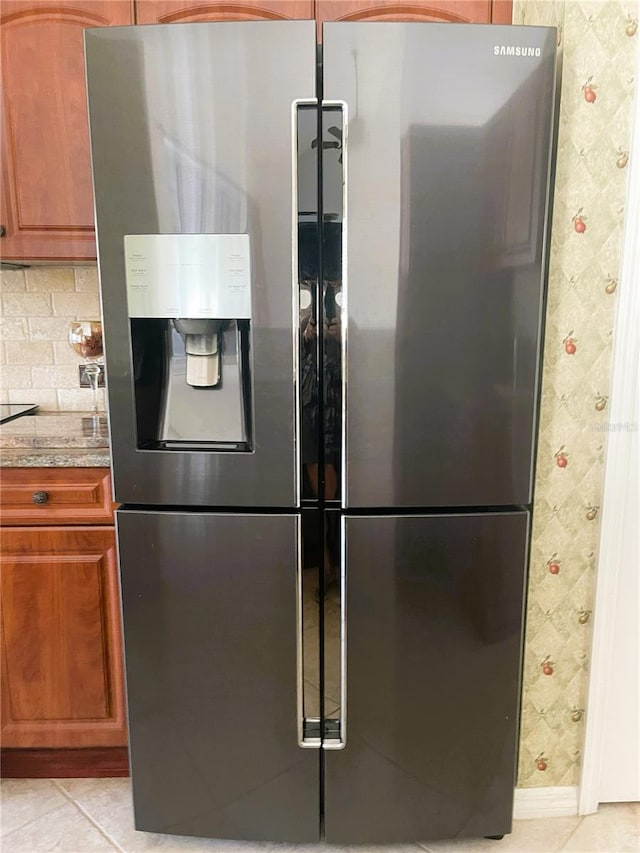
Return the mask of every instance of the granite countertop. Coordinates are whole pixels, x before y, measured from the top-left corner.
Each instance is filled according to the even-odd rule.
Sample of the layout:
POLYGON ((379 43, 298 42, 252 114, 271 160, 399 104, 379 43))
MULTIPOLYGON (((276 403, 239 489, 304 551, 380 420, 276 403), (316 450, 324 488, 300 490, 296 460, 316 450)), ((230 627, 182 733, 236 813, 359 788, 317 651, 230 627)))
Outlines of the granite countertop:
POLYGON ((47 413, 23 416, 0 426, 0 467, 110 467, 109 436, 106 417, 84 412, 67 413, 47 413))

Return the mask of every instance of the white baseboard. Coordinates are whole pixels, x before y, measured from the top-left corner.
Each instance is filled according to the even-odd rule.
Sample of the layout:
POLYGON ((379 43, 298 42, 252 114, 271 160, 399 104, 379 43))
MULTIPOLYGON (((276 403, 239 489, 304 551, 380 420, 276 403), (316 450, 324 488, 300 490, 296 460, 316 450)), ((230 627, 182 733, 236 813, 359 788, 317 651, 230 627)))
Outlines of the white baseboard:
POLYGON ((570 787, 518 788, 515 790, 513 820, 567 816, 573 816, 578 814, 578 786, 570 787))

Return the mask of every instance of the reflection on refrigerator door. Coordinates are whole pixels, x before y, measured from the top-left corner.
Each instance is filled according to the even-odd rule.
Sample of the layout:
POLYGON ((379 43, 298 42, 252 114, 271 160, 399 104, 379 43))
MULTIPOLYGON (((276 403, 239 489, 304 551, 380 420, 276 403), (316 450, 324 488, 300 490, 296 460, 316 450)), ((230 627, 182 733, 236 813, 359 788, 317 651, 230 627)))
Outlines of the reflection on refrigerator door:
POLYGON ((344 745, 346 734, 343 729, 344 704, 345 700, 343 684, 344 664, 343 656, 345 637, 345 615, 344 562, 342 558, 342 530, 340 514, 335 510, 329 510, 325 513, 326 537, 330 567, 329 573, 325 578, 322 604, 324 620, 323 649, 323 689, 324 707, 323 744, 324 748, 339 748, 344 745))
POLYGON ((302 593, 303 641, 304 738, 308 745, 322 743, 328 748, 335 748, 340 745, 340 728, 342 689, 342 656, 344 623, 341 560, 341 533, 339 512, 332 510, 322 513, 315 510, 303 511, 302 593), (328 574, 323 578, 323 566, 329 566, 328 574), (323 519, 327 530, 322 530, 323 519))
POLYGON ((298 142, 298 256, 300 335, 302 464, 302 498, 330 501, 339 499, 341 478, 343 302, 342 283, 343 198, 343 114, 339 107, 324 107, 322 114, 323 221, 321 242, 318 233, 318 209, 317 176, 319 151, 317 110, 313 107, 298 108, 297 138, 298 142), (320 388, 318 380, 318 366, 321 362, 324 380, 320 388))

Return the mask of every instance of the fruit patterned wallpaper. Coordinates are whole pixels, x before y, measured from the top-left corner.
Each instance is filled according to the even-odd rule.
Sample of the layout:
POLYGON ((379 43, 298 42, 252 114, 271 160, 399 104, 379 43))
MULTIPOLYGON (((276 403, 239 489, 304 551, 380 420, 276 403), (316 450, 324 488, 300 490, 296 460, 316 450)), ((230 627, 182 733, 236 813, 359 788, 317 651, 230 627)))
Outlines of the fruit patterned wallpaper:
POLYGON ((525 649, 524 686, 518 786, 523 787, 578 785, 579 780, 591 638, 591 623, 608 416, 612 334, 620 260, 628 168, 636 49, 638 45, 638 4, 632 0, 603 0, 596 2, 545 0, 514 0, 513 24, 556 26, 563 57, 561 103, 554 210, 552 228, 548 304, 525 649))

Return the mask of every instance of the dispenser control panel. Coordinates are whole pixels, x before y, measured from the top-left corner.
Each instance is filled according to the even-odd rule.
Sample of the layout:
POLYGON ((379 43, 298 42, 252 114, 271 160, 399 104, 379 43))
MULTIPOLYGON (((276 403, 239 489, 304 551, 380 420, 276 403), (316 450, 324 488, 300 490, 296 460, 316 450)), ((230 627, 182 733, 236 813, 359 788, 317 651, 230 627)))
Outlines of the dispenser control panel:
POLYGON ((130 318, 192 318, 251 319, 250 237, 246 234, 181 234, 157 235, 125 235, 124 240, 128 312, 130 318))

